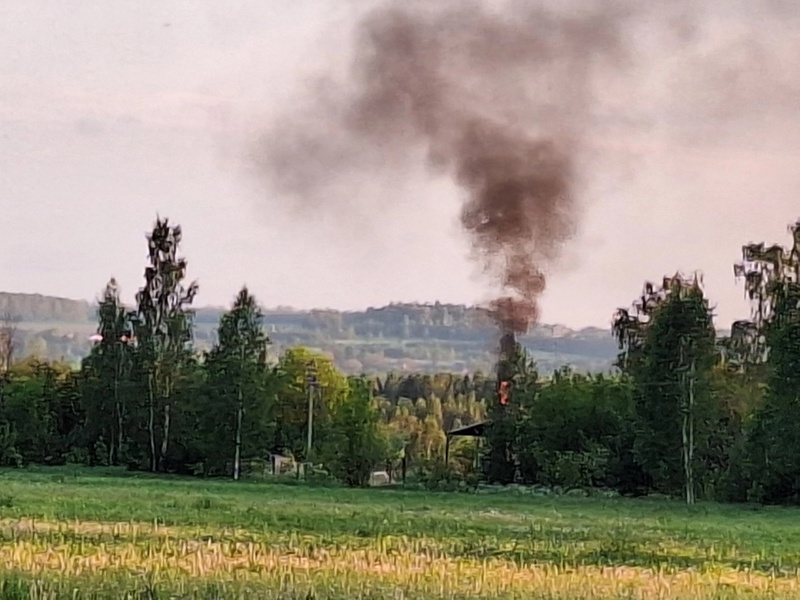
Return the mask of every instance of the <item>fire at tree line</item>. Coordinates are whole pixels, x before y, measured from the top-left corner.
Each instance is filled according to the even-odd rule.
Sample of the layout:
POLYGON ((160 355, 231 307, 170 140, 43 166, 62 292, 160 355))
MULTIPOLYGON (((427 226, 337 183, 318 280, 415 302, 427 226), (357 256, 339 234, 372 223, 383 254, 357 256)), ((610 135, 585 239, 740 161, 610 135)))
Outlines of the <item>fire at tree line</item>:
POLYGON ((32 358, 14 361, 14 327, 8 322, 0 332, 0 466, 74 463, 95 466, 119 465, 133 470, 239 478, 257 474, 270 454, 284 454, 315 466, 306 478, 335 479, 352 486, 365 486, 376 468, 411 486, 445 490, 472 490, 478 483, 543 485, 550 490, 601 489, 636 495, 656 492, 686 499, 798 504, 800 494, 800 221, 790 227, 791 245, 747 244, 734 270, 752 304, 752 320, 733 323, 730 335, 718 339, 699 277, 669 276, 657 285, 648 283, 629 309, 615 312, 612 329, 621 350, 613 374, 582 375, 563 368, 545 381, 525 349, 510 336, 504 337, 495 377, 435 374, 376 377, 342 375, 328 358, 301 347, 286 349, 275 361, 268 358, 269 343, 256 298, 244 286, 219 324, 216 343, 205 353, 192 351, 192 305, 198 286, 185 279, 187 262, 180 254, 181 228, 159 218, 147 238, 149 258, 134 308, 124 308, 112 278, 99 303, 96 343, 79 368, 32 358), (485 422, 482 438, 448 437, 450 431, 485 422))

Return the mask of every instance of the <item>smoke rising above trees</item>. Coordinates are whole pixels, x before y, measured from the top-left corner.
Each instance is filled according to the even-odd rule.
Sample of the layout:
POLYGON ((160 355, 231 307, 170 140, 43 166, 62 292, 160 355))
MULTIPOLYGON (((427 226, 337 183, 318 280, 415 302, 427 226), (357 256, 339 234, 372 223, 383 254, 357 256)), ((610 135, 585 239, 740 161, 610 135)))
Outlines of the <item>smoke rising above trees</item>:
POLYGON ((358 27, 355 58, 342 94, 315 106, 318 118, 308 121, 287 117, 270 135, 259 157, 277 191, 321 207, 329 185, 338 178, 371 171, 403 171, 421 153, 430 172, 447 174, 465 193, 461 220, 475 255, 496 278, 505 293, 492 304, 498 320, 505 330, 524 331, 538 318, 537 300, 545 287, 544 266, 557 260, 560 246, 574 234, 577 215, 573 186, 573 156, 591 101, 592 60, 618 61, 621 49, 614 16, 605 10, 559 19, 541 10, 526 8, 523 13, 491 12, 477 4, 450 3, 442 10, 386 7, 372 11, 358 27))
MULTIPOLYGON (((327 214, 355 213, 377 222, 395 195, 390 193, 396 181, 423 164, 431 177, 448 177, 462 193, 461 223, 470 243, 473 257, 496 283, 498 292, 492 308, 505 331, 524 332, 539 316, 538 301, 567 244, 578 233, 586 206, 580 194, 587 179, 598 176, 598 164, 631 163, 631 154, 646 152, 665 135, 690 145, 695 140, 728 142, 736 133, 754 127, 761 114, 783 112, 785 102, 762 100, 771 91, 784 100, 799 89, 780 77, 780 48, 770 48, 767 34, 734 27, 737 3, 720 12, 688 2, 641 4, 630 2, 599 3, 454 2, 381 4, 365 13, 355 29, 352 60, 343 79, 323 76, 261 132, 254 156, 259 170, 282 205, 327 214), (633 134, 623 141, 640 150, 620 153, 603 135, 609 124, 633 134), (380 181, 387 191, 353 203, 368 182, 380 181)), ((777 23, 797 16, 788 5, 765 1, 748 7, 777 23)))

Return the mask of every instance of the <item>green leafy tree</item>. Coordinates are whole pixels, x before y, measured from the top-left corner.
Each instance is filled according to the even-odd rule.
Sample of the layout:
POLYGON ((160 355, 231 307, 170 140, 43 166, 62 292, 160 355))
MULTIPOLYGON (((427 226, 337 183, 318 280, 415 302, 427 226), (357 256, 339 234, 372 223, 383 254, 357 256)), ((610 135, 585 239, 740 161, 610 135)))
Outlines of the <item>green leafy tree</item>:
MULTIPOLYGON (((659 288, 648 282, 641 297, 634 305, 634 314, 622 309, 616 315, 613 328, 622 349, 619 364, 632 378, 635 388, 637 426, 636 457, 659 490, 670 493, 683 489, 687 503, 695 502, 698 435, 708 436, 710 422, 714 421, 709 382, 711 370, 716 362, 716 342, 711 310, 705 298, 699 278, 687 279, 677 275, 665 278, 659 288), (702 423, 701 432, 696 426, 702 423)), ((707 439, 699 442, 705 452, 707 439)))
POLYGON ((294 347, 286 350, 279 359, 276 371, 280 387, 276 397, 273 414, 275 426, 275 437, 272 449, 280 451, 288 450, 296 457, 310 461, 313 457, 308 455, 307 444, 309 425, 309 407, 311 407, 312 439, 312 454, 318 452, 329 431, 332 413, 347 397, 349 390, 347 378, 337 370, 333 363, 328 357, 302 347, 294 347))
POLYGON ((87 433, 95 445, 101 437, 109 440, 107 464, 116 464, 125 459, 126 434, 125 423, 127 418, 126 385, 130 377, 131 357, 131 325, 128 314, 120 299, 117 282, 112 278, 106 286, 98 308, 98 321, 97 342, 88 356, 82 361, 84 408, 87 412, 87 433))
POLYGON ((136 295, 137 308, 132 317, 139 355, 147 378, 148 422, 150 469, 155 472, 159 467, 164 470, 169 446, 172 412, 173 390, 190 355, 190 344, 192 337, 192 313, 190 308, 198 289, 196 281, 184 287, 187 264, 186 259, 177 255, 183 235, 180 226, 170 226, 168 219, 157 218, 154 228, 148 236, 148 251, 149 263, 145 270, 145 284, 136 295), (156 412, 161 412, 162 422, 160 454, 156 446, 156 412))
POLYGON ((4 422, 0 424, 0 466, 9 467, 18 467, 22 465, 23 459, 17 447, 17 434, 9 422, 4 422))
POLYGON ((2 409, 2 419, 9 424, 8 434, 13 444, 13 451, 24 463, 53 464, 63 463, 70 449, 78 445, 80 429, 83 419, 81 412, 79 391, 75 375, 68 365, 42 362, 37 359, 19 362, 12 368, 10 388, 2 409))
POLYGON ((268 411, 266 404, 271 401, 268 395, 269 371, 266 362, 267 349, 269 342, 263 328, 263 315, 254 298, 244 286, 238 294, 231 310, 222 316, 218 330, 218 341, 209 353, 206 364, 210 393, 213 400, 208 416, 211 420, 210 437, 221 442, 218 448, 218 456, 233 456, 233 479, 238 480, 240 476, 242 455, 263 454, 267 449, 264 444, 268 436, 268 411))
POLYGON ((22 459, 16 447, 17 435, 13 425, 8 419, 7 412, 7 395, 11 380, 11 375, 10 371, 18 344, 16 325, 17 319, 7 312, 0 324, 0 465, 20 465, 22 459))
POLYGON ((800 502, 800 399, 800 220, 789 228, 794 243, 788 249, 776 244, 768 248, 763 244, 749 244, 743 247, 742 261, 735 266, 737 277, 744 280, 746 293, 752 304, 752 320, 743 324, 742 329, 752 333, 742 343, 751 362, 766 371, 766 391, 763 405, 756 410, 748 436, 748 450, 745 454, 744 478, 750 482, 748 494, 751 499, 767 502, 800 502))
POLYGON ((344 400, 333 407, 329 432, 323 445, 322 456, 325 465, 335 477, 352 487, 364 487, 368 485, 372 471, 377 466, 383 466, 391 452, 390 443, 380 425, 380 416, 373 402, 370 383, 363 378, 350 378, 348 392, 344 400))
POLYGON ((753 454, 757 461, 758 468, 754 470, 755 494, 758 499, 767 502, 790 501, 794 503, 800 502, 800 453, 797 448, 800 444, 800 334, 800 319, 797 314, 800 303, 800 286, 792 282, 775 291, 775 311, 767 331, 767 341, 769 353, 766 403, 757 415, 753 454))
POLYGON ((752 450, 749 446, 748 434, 754 430, 755 418, 764 405, 766 386, 760 377, 754 377, 751 369, 727 362, 723 359, 713 370, 711 379, 712 395, 720 404, 723 414, 715 446, 717 450, 717 468, 723 475, 716 497, 722 501, 746 501, 752 481, 750 469, 752 465, 752 450))
POLYGON ((634 415, 630 386, 623 380, 599 375, 595 377, 574 373, 568 368, 563 368, 554 374, 550 381, 543 382, 531 405, 529 415, 520 428, 520 467, 524 481, 561 486, 592 486, 615 487, 628 493, 642 485, 641 470, 633 463, 632 455, 634 436, 632 423, 634 415))

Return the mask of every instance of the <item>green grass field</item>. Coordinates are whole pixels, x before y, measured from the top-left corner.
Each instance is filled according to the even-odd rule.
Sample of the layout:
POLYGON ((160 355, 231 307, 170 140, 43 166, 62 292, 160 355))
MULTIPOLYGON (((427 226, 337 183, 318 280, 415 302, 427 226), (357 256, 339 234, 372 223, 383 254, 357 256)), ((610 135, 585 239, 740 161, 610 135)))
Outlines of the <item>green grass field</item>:
POLYGON ((69 598, 435 598, 704 598, 800 598, 800 510, 702 505, 690 509, 667 501, 583 498, 537 498, 512 494, 461 494, 406 492, 391 489, 351 490, 273 484, 218 482, 113 475, 107 472, 58 470, 0 471, 0 598, 52 599, 69 598))

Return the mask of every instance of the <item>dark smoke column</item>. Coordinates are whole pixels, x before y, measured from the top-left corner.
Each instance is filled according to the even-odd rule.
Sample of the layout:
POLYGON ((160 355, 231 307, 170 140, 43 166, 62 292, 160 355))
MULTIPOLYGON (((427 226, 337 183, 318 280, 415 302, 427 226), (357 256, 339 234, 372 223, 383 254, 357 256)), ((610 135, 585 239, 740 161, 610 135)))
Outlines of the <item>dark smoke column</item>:
MULTIPOLYGON (((310 97, 307 112, 296 106, 267 131, 257 153, 260 169, 281 199, 292 199, 306 210, 342 212, 346 201, 331 194, 333 189, 356 189, 360 179, 400 175, 421 159, 433 172, 447 174, 465 195, 461 220, 475 255, 498 284, 498 296, 489 307, 502 332, 513 335, 526 332, 539 316, 538 300, 545 289, 545 271, 557 262, 562 245, 574 235, 579 214, 574 197, 574 162, 590 113, 592 71, 618 54, 617 16, 609 5, 558 13, 533 6, 533 2, 508 2, 503 10, 475 2, 428 2, 388 3, 368 13, 357 29, 354 63, 345 81, 316 88, 336 91, 329 96, 310 97)), ((371 212, 378 220, 382 212, 377 200, 371 212)))
POLYGON ((504 333, 526 333, 539 316, 538 299, 545 288, 545 277, 536 260, 552 258, 558 245, 573 234, 573 200, 569 184, 572 171, 569 157, 560 152, 553 140, 541 141, 507 133, 497 126, 488 123, 465 128, 465 134, 454 155, 457 182, 470 192, 462 214, 462 224, 470 235, 474 248, 486 263, 499 271, 502 287, 511 294, 497 298, 492 304, 491 312, 504 333))
POLYGON ((498 402, 507 406, 512 400, 517 351, 516 334, 524 334, 539 318, 538 300, 545 287, 545 277, 535 260, 542 255, 541 249, 550 250, 554 244, 571 234, 571 223, 568 217, 572 214, 573 199, 569 189, 571 166, 568 157, 560 154, 554 143, 507 135, 499 128, 486 126, 481 129, 468 129, 464 142, 458 153, 457 181, 471 193, 462 213, 462 224, 470 234, 475 250, 482 255, 487 264, 499 265, 502 287, 509 293, 494 300, 490 308, 491 314, 501 330, 497 368, 498 402))

